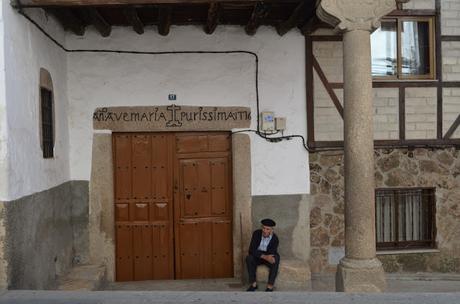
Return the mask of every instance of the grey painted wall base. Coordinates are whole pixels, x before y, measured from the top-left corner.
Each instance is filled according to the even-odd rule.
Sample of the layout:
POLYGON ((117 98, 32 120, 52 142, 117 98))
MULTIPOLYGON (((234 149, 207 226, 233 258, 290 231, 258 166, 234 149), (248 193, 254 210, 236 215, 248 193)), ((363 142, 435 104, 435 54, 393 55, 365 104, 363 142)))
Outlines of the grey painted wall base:
POLYGON ((258 196, 253 196, 252 209, 252 220, 254 229, 258 229, 261 225, 260 220, 264 218, 273 218, 277 224, 275 228, 275 232, 280 240, 279 252, 282 258, 287 259, 296 259, 307 262, 309 259, 310 245, 309 232, 309 195, 280 195, 258 196))
POLYGON ((67 272, 76 260, 87 261, 88 249, 88 181, 69 181, 51 189, 18 199, 13 201, 0 203, 1 207, 1 227, 2 235, 0 247, 3 251, 1 255, 2 287, 12 289, 47 289, 55 287, 58 276, 67 272))

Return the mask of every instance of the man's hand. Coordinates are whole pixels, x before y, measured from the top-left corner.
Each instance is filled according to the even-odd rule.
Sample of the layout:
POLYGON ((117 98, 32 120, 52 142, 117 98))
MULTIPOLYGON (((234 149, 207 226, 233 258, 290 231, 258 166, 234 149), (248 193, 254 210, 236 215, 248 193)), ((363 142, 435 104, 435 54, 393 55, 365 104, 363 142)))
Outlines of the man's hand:
POLYGON ((265 260, 271 264, 274 264, 275 262, 275 256, 273 255, 261 255, 261 258, 265 260))

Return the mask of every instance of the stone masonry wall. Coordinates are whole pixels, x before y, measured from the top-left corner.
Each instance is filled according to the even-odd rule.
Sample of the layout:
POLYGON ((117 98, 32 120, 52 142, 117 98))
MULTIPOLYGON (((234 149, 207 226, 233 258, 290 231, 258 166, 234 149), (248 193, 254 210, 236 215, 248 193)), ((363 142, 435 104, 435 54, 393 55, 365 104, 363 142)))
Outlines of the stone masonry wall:
MULTIPOLYGON (((403 149, 380 149, 375 151, 375 172, 376 187, 380 188, 391 187, 436 187, 436 212, 437 234, 436 239, 438 252, 433 252, 410 254, 378 255, 387 272, 412 271, 460 272, 460 151, 453 148, 445 149, 430 149, 418 148, 413 150, 403 149)), ((311 269, 312 273, 335 271, 336 264, 344 253, 344 200, 343 177, 343 154, 340 150, 333 152, 318 152, 310 154, 311 186, 312 203, 310 215, 311 237, 311 269)))

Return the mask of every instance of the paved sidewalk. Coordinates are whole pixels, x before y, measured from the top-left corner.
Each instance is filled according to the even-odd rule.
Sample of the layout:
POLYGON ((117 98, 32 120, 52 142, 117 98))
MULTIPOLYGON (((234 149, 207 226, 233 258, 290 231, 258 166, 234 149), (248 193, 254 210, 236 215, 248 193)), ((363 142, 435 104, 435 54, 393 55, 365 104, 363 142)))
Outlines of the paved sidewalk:
POLYGON ((6 291, 0 295, 0 304, 70 304, 145 304, 149 303, 168 304, 257 304, 274 304, 278 303, 289 304, 385 304, 456 304, 460 303, 460 293, 441 293, 436 294, 422 293, 395 293, 373 294, 357 294, 310 292, 276 292, 272 293, 260 292, 251 293, 245 292, 167 292, 163 291, 151 292, 112 291, 94 292, 73 292, 51 291, 6 291))

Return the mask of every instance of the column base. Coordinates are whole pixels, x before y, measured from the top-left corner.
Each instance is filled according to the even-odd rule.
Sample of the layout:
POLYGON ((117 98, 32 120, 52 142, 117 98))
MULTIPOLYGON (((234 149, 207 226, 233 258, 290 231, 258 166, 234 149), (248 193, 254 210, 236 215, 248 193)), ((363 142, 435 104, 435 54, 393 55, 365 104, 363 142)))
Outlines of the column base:
POLYGON ((381 263, 377 258, 372 259, 362 260, 343 258, 338 265, 336 275, 336 291, 341 292, 359 293, 362 292, 383 292, 386 288, 386 277, 381 263))

